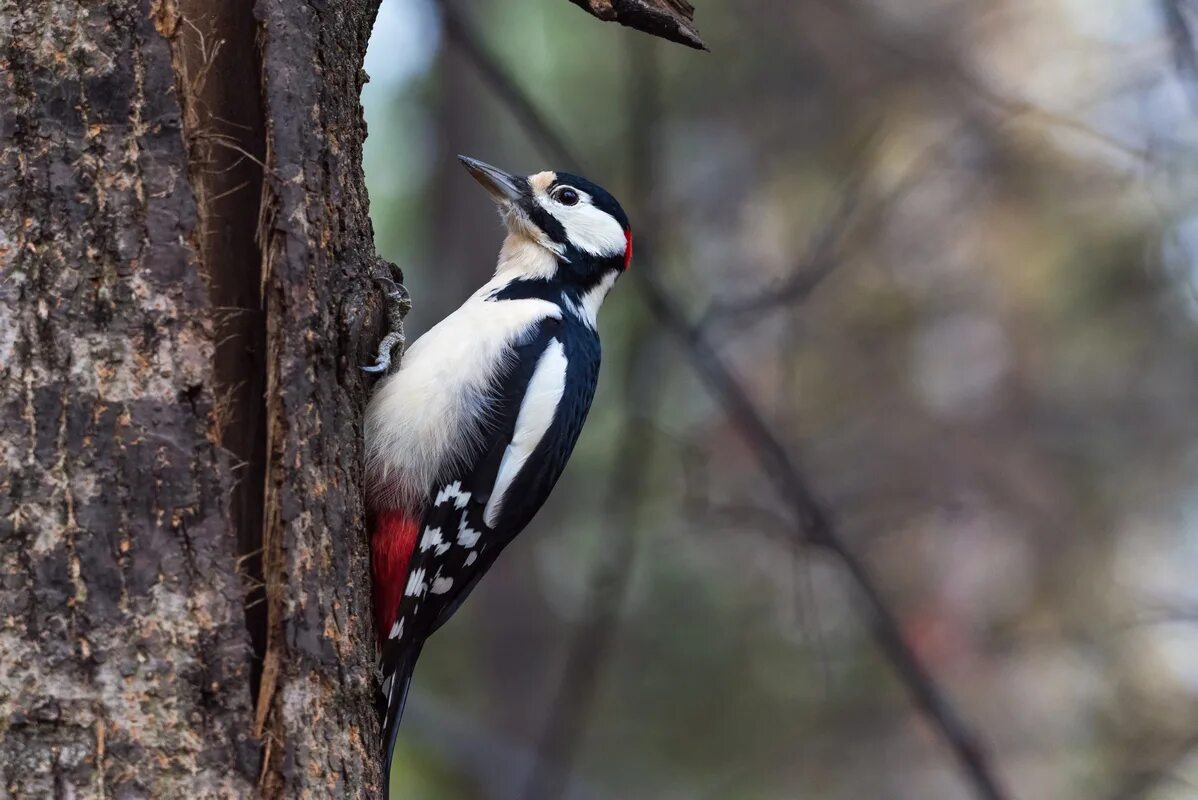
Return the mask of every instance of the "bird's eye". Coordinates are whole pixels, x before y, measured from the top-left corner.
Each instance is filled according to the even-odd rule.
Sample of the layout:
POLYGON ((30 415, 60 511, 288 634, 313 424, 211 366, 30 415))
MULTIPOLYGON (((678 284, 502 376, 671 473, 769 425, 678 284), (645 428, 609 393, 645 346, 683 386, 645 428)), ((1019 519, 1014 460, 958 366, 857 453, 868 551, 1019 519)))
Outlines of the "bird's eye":
POLYGON ((576 190, 570 187, 566 187, 559 190, 555 195, 556 200, 563 205, 568 206, 575 206, 579 201, 579 196, 576 190))

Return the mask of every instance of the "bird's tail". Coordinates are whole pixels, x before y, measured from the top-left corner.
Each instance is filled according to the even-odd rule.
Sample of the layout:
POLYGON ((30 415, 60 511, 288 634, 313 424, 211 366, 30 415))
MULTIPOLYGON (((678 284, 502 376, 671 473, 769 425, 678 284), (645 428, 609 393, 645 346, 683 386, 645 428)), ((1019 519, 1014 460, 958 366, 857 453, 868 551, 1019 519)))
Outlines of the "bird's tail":
POLYGON ((380 691, 380 705, 384 721, 382 738, 383 754, 383 770, 382 775, 384 800, 395 800, 392 788, 392 769, 398 730, 403 713, 416 663, 423 645, 421 641, 412 641, 404 650, 390 675, 385 678, 380 691))

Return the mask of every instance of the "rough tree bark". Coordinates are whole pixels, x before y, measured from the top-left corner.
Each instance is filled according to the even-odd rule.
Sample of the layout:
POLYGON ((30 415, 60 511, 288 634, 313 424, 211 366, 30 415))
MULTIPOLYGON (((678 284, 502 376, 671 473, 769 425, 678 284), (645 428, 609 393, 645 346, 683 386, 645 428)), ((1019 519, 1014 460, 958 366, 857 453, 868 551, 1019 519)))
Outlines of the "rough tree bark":
POLYGON ((0 794, 17 797, 224 796, 362 796, 377 788, 368 589, 360 487, 359 417, 366 390, 355 365, 368 359, 379 320, 368 278, 377 267, 361 170, 361 66, 377 2, 343 2, 329 6, 286 0, 238 3, 47 0, 0 1, 0 695, 0 794))
POLYGON ((360 159, 365 130, 358 99, 365 76, 361 67, 379 0, 216 2, 205 0, 0 0, 0 797, 365 797, 379 790, 367 552, 363 530, 360 417, 368 388, 357 365, 370 361, 383 319, 371 278, 387 269, 375 254, 360 159))
POLYGON ((233 528, 224 496, 235 481, 231 462, 220 447, 211 369, 215 332, 194 241, 196 220, 168 40, 158 32, 149 10, 135 1, 88 8, 68 0, 9 0, 0 6, 0 281, 0 487, 0 772, 7 795, 19 797, 180 796, 188 789, 213 796, 243 796, 256 780, 256 747, 250 738, 249 644, 244 625, 233 528))
POLYGON ((374 709, 374 645, 362 487, 361 413, 366 394, 360 364, 371 363, 381 315, 369 312, 370 276, 386 271, 375 255, 361 160, 365 130, 359 99, 365 76, 362 66, 377 7, 377 0, 312 3, 295 0, 259 0, 255 12, 259 20, 267 158, 259 237, 267 318, 267 460, 265 490, 264 563, 268 616, 265 662, 257 700, 256 731, 286 746, 263 766, 269 795, 323 797, 374 795, 378 784, 378 722, 374 709))

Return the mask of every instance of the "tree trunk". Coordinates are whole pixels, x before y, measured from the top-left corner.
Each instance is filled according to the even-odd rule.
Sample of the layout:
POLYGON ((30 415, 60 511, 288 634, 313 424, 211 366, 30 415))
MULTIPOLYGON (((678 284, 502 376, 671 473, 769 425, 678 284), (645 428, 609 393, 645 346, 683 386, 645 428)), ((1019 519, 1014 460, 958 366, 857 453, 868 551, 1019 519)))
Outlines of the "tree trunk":
POLYGON ((368 276, 377 269, 360 165, 364 129, 358 104, 362 60, 377 4, 371 0, 313 4, 290 0, 229 3, 123 0, 0 0, 0 488, 0 795, 18 797, 369 796, 378 789, 368 574, 360 485, 360 414, 367 389, 356 366, 368 360, 381 318, 368 276))

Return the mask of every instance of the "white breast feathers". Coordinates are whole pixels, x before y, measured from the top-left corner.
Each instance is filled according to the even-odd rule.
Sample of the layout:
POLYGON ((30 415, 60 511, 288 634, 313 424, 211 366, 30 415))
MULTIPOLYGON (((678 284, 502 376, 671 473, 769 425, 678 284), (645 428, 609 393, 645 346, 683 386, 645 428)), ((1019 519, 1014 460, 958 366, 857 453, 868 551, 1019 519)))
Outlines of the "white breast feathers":
POLYGON ((560 316, 560 307, 547 301, 534 299, 488 301, 485 297, 508 280, 497 277, 408 348, 398 372, 381 382, 368 407, 365 421, 366 465, 371 504, 377 507, 419 508, 432 484, 475 452, 487 413, 489 392, 511 353, 511 344, 543 318, 560 316))

